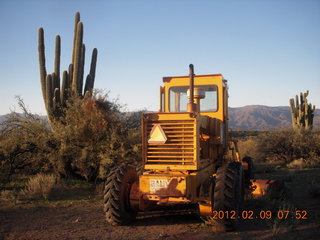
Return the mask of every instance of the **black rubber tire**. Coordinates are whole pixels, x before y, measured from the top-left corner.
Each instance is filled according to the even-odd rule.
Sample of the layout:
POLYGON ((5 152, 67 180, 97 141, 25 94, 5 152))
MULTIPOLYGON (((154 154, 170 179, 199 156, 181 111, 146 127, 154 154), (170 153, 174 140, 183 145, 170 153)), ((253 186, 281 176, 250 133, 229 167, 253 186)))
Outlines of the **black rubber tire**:
POLYGON ((249 180, 254 179, 254 167, 253 162, 251 157, 247 156, 243 158, 242 161, 247 163, 248 165, 248 170, 244 170, 244 176, 246 181, 251 181, 249 180))
POLYGON ((239 206, 239 210, 240 212, 243 208, 244 202, 245 184, 245 174, 241 162, 232 162, 231 165, 231 167, 234 167, 237 171, 238 176, 240 183, 240 193, 239 206))
POLYGON ((221 232, 230 231, 235 229, 238 221, 238 215, 240 211, 243 199, 242 173, 242 168, 241 163, 237 162, 232 162, 227 165, 220 167, 217 171, 215 187, 214 192, 214 205, 213 203, 214 210, 218 211, 229 212, 229 216, 231 215, 231 211, 235 211, 235 219, 226 218, 220 219, 215 219, 215 224, 216 230, 221 232))
POLYGON ((104 209, 105 213, 106 221, 113 225, 124 225, 129 223, 135 220, 137 212, 131 208, 130 203, 130 190, 133 183, 138 180, 137 172, 135 168, 130 166, 120 166, 112 169, 107 177, 105 184, 104 193, 104 209))

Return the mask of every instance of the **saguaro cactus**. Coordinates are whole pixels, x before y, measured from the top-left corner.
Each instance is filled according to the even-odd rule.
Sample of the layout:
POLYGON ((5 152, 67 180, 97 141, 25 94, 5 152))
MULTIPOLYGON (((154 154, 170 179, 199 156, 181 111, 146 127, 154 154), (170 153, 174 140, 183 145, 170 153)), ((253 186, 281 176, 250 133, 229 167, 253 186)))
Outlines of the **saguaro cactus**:
POLYGON ((294 101, 294 98, 290 99, 290 106, 292 117, 292 125, 295 130, 300 130, 304 129, 307 130, 311 130, 313 127, 313 122, 315 107, 315 105, 312 106, 312 104, 308 104, 307 97, 309 93, 309 91, 305 92, 307 93, 300 93, 300 104, 299 102, 299 98, 297 94, 294 101))
POLYGON ((85 59, 85 46, 83 43, 83 24, 80 20, 80 16, 79 12, 75 12, 75 17, 74 38, 73 42, 72 59, 68 69, 68 71, 63 71, 62 83, 60 86, 60 67, 61 45, 60 35, 56 35, 55 48, 54 71, 52 74, 47 74, 45 59, 45 55, 44 32, 43 28, 39 28, 38 33, 38 51, 39 57, 40 79, 43 97, 51 128, 54 119, 58 119, 63 113, 63 108, 65 108, 69 96, 74 95, 79 97, 90 96, 93 90, 97 57, 97 48, 93 49, 90 69, 90 73, 87 75, 84 92, 83 91, 83 79, 85 59))

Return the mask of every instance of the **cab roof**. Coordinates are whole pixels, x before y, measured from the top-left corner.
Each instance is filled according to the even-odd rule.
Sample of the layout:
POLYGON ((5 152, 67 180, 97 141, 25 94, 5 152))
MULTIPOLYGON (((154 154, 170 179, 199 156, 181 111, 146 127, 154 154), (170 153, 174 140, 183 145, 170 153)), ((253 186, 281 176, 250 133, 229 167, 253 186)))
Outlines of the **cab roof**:
MULTIPOLYGON (((170 82, 173 78, 177 79, 175 78, 189 78, 188 74, 187 76, 175 76, 167 77, 163 77, 163 81, 164 83, 166 82, 170 82)), ((209 74, 207 75, 196 75, 193 77, 203 77, 218 76, 222 76, 222 74, 209 74)))

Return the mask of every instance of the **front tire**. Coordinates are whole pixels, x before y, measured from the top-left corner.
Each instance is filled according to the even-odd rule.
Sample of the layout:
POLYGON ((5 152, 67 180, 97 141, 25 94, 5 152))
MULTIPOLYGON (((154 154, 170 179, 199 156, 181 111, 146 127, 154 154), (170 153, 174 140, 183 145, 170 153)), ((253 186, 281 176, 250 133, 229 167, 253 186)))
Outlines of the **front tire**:
POLYGON ((108 176, 105 184, 104 193, 104 208, 106 219, 106 221, 113 225, 124 225, 129 223, 135 220, 137 213, 131 206, 130 201, 130 193, 131 187, 134 182, 138 181, 138 176, 136 171, 134 167, 128 166, 121 166, 111 170, 108 176))
POLYGON ((228 212, 229 216, 233 215, 233 218, 215 219, 215 224, 216 230, 221 232, 234 230, 238 221, 238 217, 241 207, 243 199, 242 182, 242 168, 241 163, 237 162, 232 162, 227 165, 220 167, 217 171, 215 188, 214 191, 214 202, 213 206, 215 211, 219 211, 228 212), (231 214, 234 210, 235 214, 231 214))

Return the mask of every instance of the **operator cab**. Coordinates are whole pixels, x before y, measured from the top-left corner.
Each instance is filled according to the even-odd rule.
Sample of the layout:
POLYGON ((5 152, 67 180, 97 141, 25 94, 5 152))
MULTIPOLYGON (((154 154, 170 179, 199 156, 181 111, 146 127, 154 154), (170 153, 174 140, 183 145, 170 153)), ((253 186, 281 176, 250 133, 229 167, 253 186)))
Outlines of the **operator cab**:
POLYGON ((160 108, 159 112, 166 113, 181 113, 192 112, 218 119, 224 122, 227 118, 227 111, 228 105, 227 100, 228 96, 227 91, 228 89, 226 80, 224 80, 222 74, 202 75, 198 75, 190 74, 190 76, 164 77, 163 79, 164 85, 160 87, 160 108), (190 91, 191 87, 193 90, 193 97, 190 91), (192 79, 192 85, 191 82, 191 77, 192 79))

